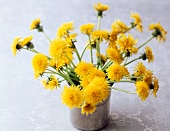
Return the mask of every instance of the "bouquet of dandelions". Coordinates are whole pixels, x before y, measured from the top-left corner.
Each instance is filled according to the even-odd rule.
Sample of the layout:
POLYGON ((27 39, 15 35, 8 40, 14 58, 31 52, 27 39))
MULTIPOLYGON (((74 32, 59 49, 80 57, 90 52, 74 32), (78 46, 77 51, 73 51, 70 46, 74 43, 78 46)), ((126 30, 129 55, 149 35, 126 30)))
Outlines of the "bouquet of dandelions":
POLYGON ((127 67, 129 64, 138 60, 146 60, 150 63, 154 61, 154 56, 150 47, 146 46, 145 51, 134 59, 132 59, 131 55, 137 55, 140 49, 154 38, 156 38, 160 42, 165 42, 167 33, 159 23, 149 25, 149 30, 153 31, 151 37, 144 43, 138 46, 137 45, 138 40, 133 38, 133 37, 129 32, 136 27, 136 30, 142 32, 142 21, 138 13, 131 12, 130 16, 132 20, 129 27, 117 18, 111 25, 111 30, 104 30, 100 28, 100 21, 103 17, 103 12, 110 8, 106 5, 99 3, 93 6, 97 13, 97 29, 94 23, 83 24, 80 28, 80 32, 87 36, 88 40, 87 44, 81 54, 76 47, 76 42, 77 33, 73 33, 74 27, 73 22, 64 23, 57 29, 56 37, 52 40, 45 34, 39 18, 32 21, 30 28, 31 30, 36 29, 40 32, 42 32, 49 41, 49 56, 41 53, 36 50, 32 41, 33 37, 32 35, 24 38, 18 37, 15 38, 11 46, 13 54, 16 55, 17 51, 23 49, 36 53, 32 60, 32 66, 34 71, 34 75, 36 79, 39 77, 44 77, 42 83, 46 89, 53 90, 59 88, 62 81, 66 81, 69 85, 64 87, 61 97, 63 103, 70 108, 81 108, 82 114, 92 114, 96 109, 96 105, 106 99, 110 92, 110 88, 132 94, 137 94, 143 102, 152 93, 155 97, 159 88, 158 79, 154 76, 152 71, 146 68, 142 62, 138 62, 134 68, 134 72, 130 74, 127 67), (120 89, 113 86, 113 84, 119 82, 127 82, 135 84, 135 93, 120 89), (89 51, 90 62, 83 61, 83 56, 86 51, 89 51), (101 54, 101 44, 108 44, 104 54, 101 54), (73 53, 77 58, 78 62, 76 65, 73 57, 73 53), (95 55, 97 59, 94 59, 95 55))

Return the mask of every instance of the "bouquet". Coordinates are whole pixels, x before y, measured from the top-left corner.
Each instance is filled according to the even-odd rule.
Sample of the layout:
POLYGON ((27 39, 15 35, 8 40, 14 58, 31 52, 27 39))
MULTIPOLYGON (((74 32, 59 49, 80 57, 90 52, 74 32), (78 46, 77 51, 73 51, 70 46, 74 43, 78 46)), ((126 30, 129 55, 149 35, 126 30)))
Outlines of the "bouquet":
POLYGON ((18 37, 14 38, 11 46, 13 55, 22 50, 26 50, 36 53, 32 59, 32 65, 35 79, 42 78, 42 83, 45 89, 53 90, 60 88, 60 84, 64 81, 68 83, 64 88, 61 94, 61 99, 63 103, 70 108, 81 108, 81 113, 86 115, 91 114, 96 110, 96 105, 104 101, 108 96, 110 92, 110 89, 118 90, 124 92, 132 94, 137 94, 139 98, 143 101, 151 94, 156 97, 157 92, 159 88, 159 84, 158 80, 151 70, 147 69, 142 60, 151 63, 154 61, 154 56, 150 47, 145 45, 155 38, 160 42, 165 42, 167 33, 160 23, 151 23, 148 30, 152 31, 151 37, 143 44, 138 43, 137 39, 133 37, 130 31, 134 29, 141 32, 143 31, 142 19, 139 14, 135 12, 131 12, 130 17, 132 18, 132 22, 128 25, 117 18, 111 25, 111 29, 105 30, 100 27, 100 23, 104 16, 103 13, 109 9, 109 6, 101 3, 93 5, 97 13, 97 24, 91 23, 84 24, 80 26, 80 32, 88 39, 83 43, 86 43, 82 52, 77 49, 77 38, 79 34, 74 32, 74 22, 64 22, 57 30, 55 38, 51 40, 45 33, 40 18, 33 20, 30 26, 30 30, 36 30, 39 32, 43 33, 49 42, 49 53, 48 55, 41 53, 35 49, 36 44, 33 43, 33 35, 24 38, 18 37), (119 82, 134 83, 134 92, 131 92, 114 87, 114 84, 119 82), (135 66, 133 72, 129 72, 128 65, 139 60, 141 60, 135 66), (143 53, 139 52, 142 46, 145 46, 143 53), (89 58, 89 61, 82 60, 84 57, 89 58), (102 45, 106 45, 106 49, 101 49, 102 45), (85 52, 89 52, 89 56, 84 56, 85 52), (106 51, 103 54, 102 51, 106 51))

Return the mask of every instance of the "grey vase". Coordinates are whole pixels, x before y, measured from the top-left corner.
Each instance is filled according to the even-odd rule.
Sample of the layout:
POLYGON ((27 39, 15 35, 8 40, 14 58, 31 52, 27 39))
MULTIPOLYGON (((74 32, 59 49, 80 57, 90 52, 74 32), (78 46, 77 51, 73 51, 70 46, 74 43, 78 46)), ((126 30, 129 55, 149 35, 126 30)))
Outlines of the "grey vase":
POLYGON ((97 105, 97 109, 96 110, 93 114, 86 115, 81 114, 81 109, 79 108, 75 108, 70 110, 70 117, 72 125, 78 129, 83 130, 97 130, 102 128, 106 126, 109 120, 110 103, 110 94, 109 96, 106 100, 101 103, 97 105))

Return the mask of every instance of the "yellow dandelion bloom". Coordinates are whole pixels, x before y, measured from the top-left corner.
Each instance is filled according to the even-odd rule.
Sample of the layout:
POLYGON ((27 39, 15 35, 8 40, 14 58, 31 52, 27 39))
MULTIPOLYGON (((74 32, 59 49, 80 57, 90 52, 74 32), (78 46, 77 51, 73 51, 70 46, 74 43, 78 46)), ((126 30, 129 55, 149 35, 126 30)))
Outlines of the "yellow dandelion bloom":
POLYGON ((138 95, 138 97, 140 97, 142 101, 145 101, 146 99, 149 95, 150 90, 148 84, 146 82, 142 81, 137 81, 136 84, 136 92, 138 95))
POLYGON ((152 92, 155 97, 158 95, 156 94, 159 89, 159 83, 157 78, 155 76, 154 79, 154 88, 152 92))
POLYGON ((106 30, 96 30, 92 32, 92 39, 97 40, 95 39, 100 39, 100 41, 103 41, 104 38, 107 42, 109 39, 109 32, 106 30))
POLYGON ((21 41, 21 46, 23 47, 29 43, 30 43, 33 38, 33 35, 26 37, 21 41))
POLYGON ((94 67, 92 63, 87 63, 83 61, 82 61, 79 63, 78 64, 75 69, 76 74, 80 76, 81 77, 82 77, 90 73, 92 71, 90 70, 94 68, 94 67))
POLYGON ((128 32, 130 29, 127 25, 120 20, 118 19, 117 18, 114 22, 113 24, 112 22, 112 31, 117 34, 124 33, 128 32))
POLYGON ((136 38, 136 40, 129 34, 127 37, 125 34, 121 34, 118 38, 116 42, 120 47, 119 49, 124 52, 128 53, 129 51, 130 55, 132 54, 136 54, 138 50, 136 47, 136 45, 138 41, 136 38))
POLYGON ((84 114, 88 115, 89 114, 93 114, 95 112, 96 108, 96 106, 89 103, 84 103, 81 108, 82 108, 81 113, 84 114))
POLYGON ((80 30, 82 34, 90 35, 93 31, 95 26, 95 24, 87 23, 89 24, 85 24, 81 26, 80 25, 80 30))
POLYGON ((149 70, 146 70, 145 75, 144 73, 143 81, 145 81, 148 85, 152 84, 153 78, 153 72, 149 70))
POLYGON ((80 84, 83 88, 84 89, 88 86, 91 80, 90 76, 89 78, 90 75, 86 75, 80 78, 81 79, 80 84))
POLYGON ((149 63, 154 61, 154 56, 152 52, 152 49, 147 46, 145 48, 146 59, 147 58, 149 63))
POLYGON ((60 62, 62 61, 62 63, 64 62, 66 64, 70 64, 70 60, 73 60, 73 49, 69 48, 69 45, 68 47, 66 41, 60 38, 57 38, 55 39, 50 43, 49 52, 50 56, 57 61, 60 62))
POLYGON ((74 108, 78 108, 82 105, 83 99, 83 92, 81 91, 80 90, 78 87, 71 86, 69 87, 65 86, 61 95, 62 103, 69 107, 70 109, 74 108))
POLYGON ((110 60, 119 64, 121 64, 124 59, 123 58, 119 50, 114 48, 108 47, 110 48, 107 48, 106 52, 107 56, 110 60))
POLYGON ((93 68, 89 74, 89 77, 91 80, 95 78, 96 77, 101 77, 105 78, 106 76, 106 75, 103 71, 96 68, 93 68))
POLYGON ((84 98, 87 103, 91 103, 92 105, 96 105, 101 102, 102 102, 103 98, 102 97, 102 93, 103 93, 101 89, 95 85, 93 84, 89 84, 84 90, 84 98))
POLYGON ((97 3, 99 4, 95 4, 94 7, 95 10, 98 11, 102 12, 108 10, 109 8, 110 7, 106 5, 101 3, 97 3))
POLYGON ((44 72, 47 68, 48 64, 48 58, 43 54, 38 53, 38 54, 35 55, 32 60, 32 64, 34 71, 35 71, 40 74, 44 72))
POLYGON ((130 15, 133 20, 134 18, 134 25, 138 31, 142 32, 143 30, 142 22, 141 18, 139 14, 134 12, 130 12, 132 13, 130 15))
POLYGON ((45 89, 53 90, 60 85, 59 84, 59 83, 55 76, 51 75, 47 80, 43 79, 42 81, 42 85, 43 84, 45 89))
POLYGON ((127 69, 123 66, 120 65, 116 63, 114 64, 113 64, 107 68, 109 69, 105 70, 107 71, 108 78, 112 81, 117 80, 115 81, 120 81, 120 79, 124 76, 122 75, 127 75, 128 73, 127 69))
POLYGON ((106 100, 106 98, 108 98, 110 90, 108 88, 109 85, 106 79, 104 78, 106 77, 96 77, 90 82, 89 86, 93 85, 94 86, 98 87, 102 92, 102 93, 101 97, 102 101, 106 100))
POLYGON ((36 28, 40 26, 40 22, 41 22, 40 18, 36 18, 38 19, 34 19, 30 25, 30 30, 36 29, 36 28))
POLYGON ((142 64, 144 63, 140 62, 135 66, 134 75, 137 76, 143 76, 146 72, 146 67, 142 64))
POLYGON ((14 39, 11 46, 12 52, 14 56, 16 56, 17 50, 21 49, 21 45, 20 40, 22 38, 19 37, 18 37, 14 38, 14 39))
POLYGON ((73 22, 66 22, 68 23, 64 23, 58 28, 56 36, 62 38, 60 37, 64 37, 64 38, 68 36, 69 32, 74 30, 74 27, 73 22))
POLYGON ((160 42, 165 42, 166 41, 166 37, 167 31, 165 30, 164 29, 161 25, 160 23, 154 24, 155 23, 151 23, 149 26, 149 30, 153 30, 155 31, 151 34, 155 37, 156 37, 156 39, 160 42))

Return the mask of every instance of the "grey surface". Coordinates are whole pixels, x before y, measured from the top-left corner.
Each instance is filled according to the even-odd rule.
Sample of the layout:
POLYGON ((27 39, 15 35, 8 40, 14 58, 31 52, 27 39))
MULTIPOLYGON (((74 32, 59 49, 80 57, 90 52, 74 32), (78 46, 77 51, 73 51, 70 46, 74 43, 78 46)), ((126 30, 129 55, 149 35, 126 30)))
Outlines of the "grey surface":
MULTIPOLYGON (((34 43, 36 43, 36 49, 44 53, 48 53, 48 47, 49 43, 43 35, 34 31, 30 32, 29 29, 30 22, 35 18, 40 17, 44 26, 46 32, 50 38, 54 38, 58 26, 65 22, 74 21, 76 28, 75 32, 78 32, 78 27, 82 24, 89 22, 95 23, 96 21, 95 13, 92 6, 97 0, 89 1, 91 0, 21 0, 0 0, 0 131, 77 131, 71 124, 69 118, 69 109, 61 103, 60 96, 61 89, 53 91, 48 91, 44 90, 40 82, 33 78, 33 71, 31 65, 31 61, 33 54, 28 52, 22 51, 18 53, 16 58, 12 55, 10 47, 13 38, 19 35, 23 37, 32 34, 34 35, 34 43)), ((154 40, 149 44, 152 48, 155 55, 155 60, 154 64, 148 64, 148 68, 154 71, 154 74, 159 78, 160 88, 156 99, 151 96, 144 102, 140 101, 136 95, 131 95, 115 91, 112 91, 110 121, 103 131, 154 131, 169 131, 170 123, 170 94, 170 62, 169 58, 170 54, 170 37, 168 33, 166 43, 160 44, 155 40, 154 40)), ((170 0, 103 0, 99 1, 109 5, 110 9, 102 21, 101 28, 109 29, 111 24, 116 17, 128 24, 130 21, 129 15, 131 10, 136 11, 141 15, 144 25, 144 34, 133 32, 135 38, 139 39, 140 44, 149 38, 151 32, 147 31, 148 26, 151 22, 155 23, 159 21, 164 26, 166 30, 170 32, 170 0)), ((78 48, 82 50, 82 44, 85 44, 86 37, 82 36, 79 36, 78 43, 78 48)), ((135 85, 127 84, 119 84, 115 86, 133 90, 135 85)))

